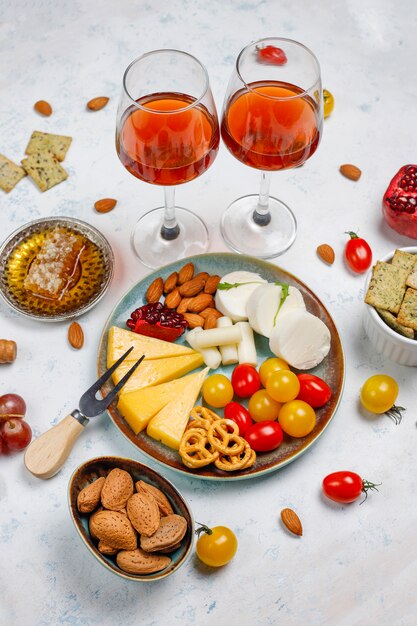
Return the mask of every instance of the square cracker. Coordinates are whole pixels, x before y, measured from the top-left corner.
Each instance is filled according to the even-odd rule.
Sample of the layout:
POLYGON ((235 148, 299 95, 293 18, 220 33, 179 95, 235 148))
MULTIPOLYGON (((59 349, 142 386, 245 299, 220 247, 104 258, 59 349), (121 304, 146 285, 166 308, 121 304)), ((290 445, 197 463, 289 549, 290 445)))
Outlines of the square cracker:
POLYGON ((51 151, 59 161, 63 161, 72 141, 72 137, 56 135, 48 133, 43 133, 39 131, 34 131, 31 136, 30 140, 26 149, 25 154, 30 155, 38 152, 47 151, 51 151))
POLYGON ((366 303, 383 310, 387 310, 396 314, 398 313, 406 290, 406 281, 408 274, 406 270, 388 263, 378 261, 374 267, 372 277, 365 298, 366 303))
MULTIPOLYGON (((407 278, 406 283, 407 286, 417 290, 417 263, 416 266, 414 270, 409 274, 407 278)), ((416 257, 417 259, 417 254, 416 257)))
POLYGON ((16 164, 3 155, 0 154, 0 188, 4 190, 8 194, 14 187, 26 174, 25 170, 21 167, 16 164))
POLYGON ((381 309, 377 309, 378 313, 385 323, 391 328, 398 333, 410 339, 414 339, 414 333, 413 329, 405 326, 399 323, 398 322, 396 317, 392 313, 385 311, 381 309))
POLYGON ((417 290, 412 289, 408 287, 397 318, 398 322, 412 329, 417 330, 417 290))
POLYGON ((42 192, 47 190, 63 181, 68 177, 68 173, 62 167, 55 159, 51 151, 43 151, 31 154, 28 158, 22 160, 22 165, 26 171, 42 192))
POLYGON ((412 272, 417 260, 417 255, 413 254, 397 249, 392 260, 392 264, 398 267, 405 269, 408 273, 412 272))

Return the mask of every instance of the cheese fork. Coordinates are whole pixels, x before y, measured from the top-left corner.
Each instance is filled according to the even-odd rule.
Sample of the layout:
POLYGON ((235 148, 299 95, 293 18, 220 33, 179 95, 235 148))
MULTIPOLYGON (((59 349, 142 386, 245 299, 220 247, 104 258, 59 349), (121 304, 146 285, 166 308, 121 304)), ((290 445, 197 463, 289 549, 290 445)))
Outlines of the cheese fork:
POLYGON ((123 362, 133 349, 133 345, 80 397, 79 408, 74 410, 57 424, 34 440, 26 450, 24 460, 26 468, 37 478, 48 479, 55 475, 61 468, 68 457, 76 440, 88 423, 90 418, 102 414, 109 406, 120 390, 137 368, 145 357, 145 354, 135 363, 112 390, 102 400, 95 398, 102 386, 111 376, 118 366, 123 362))

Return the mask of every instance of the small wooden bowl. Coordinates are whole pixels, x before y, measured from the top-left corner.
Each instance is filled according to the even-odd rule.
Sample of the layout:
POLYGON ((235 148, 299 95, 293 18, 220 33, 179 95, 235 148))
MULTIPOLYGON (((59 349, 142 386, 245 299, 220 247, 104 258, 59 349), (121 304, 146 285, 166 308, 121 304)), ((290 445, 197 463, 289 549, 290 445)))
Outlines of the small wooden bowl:
POLYGON ((174 573, 183 565, 190 555, 192 549, 194 536, 194 522, 191 510, 185 500, 171 482, 149 467, 131 459, 120 457, 106 456, 92 459, 79 466, 74 472, 69 482, 68 495, 70 513, 75 526, 81 538, 86 546, 102 565, 114 573, 126 579, 144 582, 160 580, 174 573), (115 558, 106 556, 99 552, 90 535, 88 527, 89 514, 83 514, 78 511, 77 504, 77 498, 80 491, 89 484, 98 478, 107 475, 113 468, 120 468, 130 473, 134 481, 142 480, 160 489, 167 497, 175 513, 184 517, 188 525, 188 530, 181 542, 181 546, 174 552, 169 555, 172 560, 171 564, 163 570, 150 574, 137 575, 123 571, 117 566, 115 558))

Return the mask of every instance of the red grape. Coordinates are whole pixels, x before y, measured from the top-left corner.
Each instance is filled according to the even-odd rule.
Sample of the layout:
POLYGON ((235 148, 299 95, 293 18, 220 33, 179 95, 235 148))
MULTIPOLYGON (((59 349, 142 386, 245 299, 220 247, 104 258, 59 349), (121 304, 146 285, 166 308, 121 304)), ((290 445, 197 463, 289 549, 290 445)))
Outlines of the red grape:
POLYGON ((4 442, 3 441, 2 437, 0 435, 0 455, 4 454, 6 451, 6 446, 4 442))
POLYGON ((16 394, 9 393, 4 395, 0 396, 0 423, 6 419, 11 418, 21 418, 25 416, 26 412, 26 404, 23 398, 16 394))
POLYGON ((30 442, 32 438, 32 432, 28 423, 22 419, 11 418, 2 423, 0 430, 0 434, 4 442, 9 450, 24 450, 30 442))

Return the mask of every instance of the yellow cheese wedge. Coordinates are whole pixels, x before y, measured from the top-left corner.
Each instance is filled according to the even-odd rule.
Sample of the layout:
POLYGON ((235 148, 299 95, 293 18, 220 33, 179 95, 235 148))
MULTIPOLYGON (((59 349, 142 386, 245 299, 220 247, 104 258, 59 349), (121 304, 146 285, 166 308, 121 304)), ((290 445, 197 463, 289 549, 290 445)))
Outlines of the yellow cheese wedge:
POLYGON ((169 382, 154 386, 141 389, 123 394, 119 399, 118 408, 136 435, 140 432, 147 426, 150 419, 175 397, 179 397, 187 386, 192 380, 201 374, 197 372, 169 382))
POLYGON ((111 367, 126 351, 132 344, 134 348, 127 359, 134 362, 144 354, 146 360, 164 358, 183 355, 195 354, 195 351, 185 346, 170 342, 145 336, 113 326, 108 332, 107 353, 107 367, 111 367))
POLYGON ((151 437, 162 442, 169 447, 178 450, 180 445, 181 440, 188 422, 190 414, 198 398, 204 379, 210 368, 205 368, 190 382, 181 394, 173 399, 160 410, 149 422, 147 428, 147 434, 151 437))
MULTIPOLYGON (((203 358, 198 352, 193 354, 162 359, 146 360, 143 361, 121 390, 120 395, 139 389, 156 385, 167 382, 180 377, 195 369, 203 364, 203 358)), ((130 368, 133 363, 124 361, 117 369, 112 376, 113 381, 116 385, 119 381, 130 368)))

